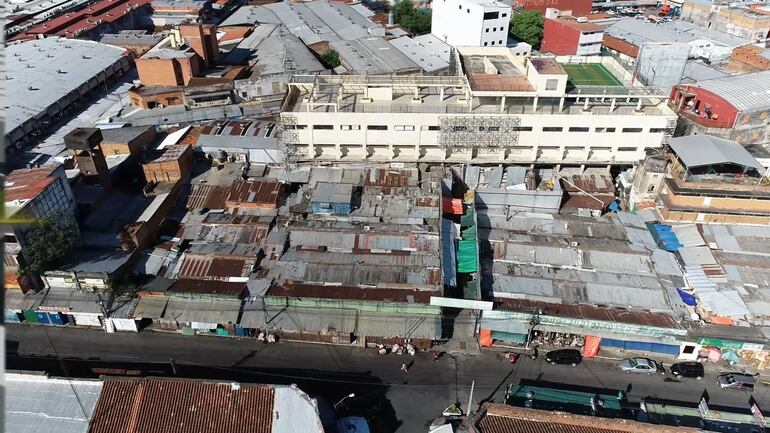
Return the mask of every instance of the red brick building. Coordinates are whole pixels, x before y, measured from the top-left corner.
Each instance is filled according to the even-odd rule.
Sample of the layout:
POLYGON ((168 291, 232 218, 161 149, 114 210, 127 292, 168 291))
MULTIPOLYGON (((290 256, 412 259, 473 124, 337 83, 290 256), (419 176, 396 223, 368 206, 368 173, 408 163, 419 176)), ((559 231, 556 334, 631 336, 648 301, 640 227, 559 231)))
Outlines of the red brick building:
POLYGON ((548 8, 545 14, 544 21, 543 38, 541 44, 541 51, 558 55, 600 55, 604 32, 602 27, 590 22, 583 16, 576 16, 568 11, 562 12, 552 8, 548 8))
POLYGON ((553 8, 564 11, 572 11, 573 16, 586 16, 591 13, 592 7, 592 0, 516 0, 513 6, 527 10, 538 10, 544 15, 547 8, 553 8))

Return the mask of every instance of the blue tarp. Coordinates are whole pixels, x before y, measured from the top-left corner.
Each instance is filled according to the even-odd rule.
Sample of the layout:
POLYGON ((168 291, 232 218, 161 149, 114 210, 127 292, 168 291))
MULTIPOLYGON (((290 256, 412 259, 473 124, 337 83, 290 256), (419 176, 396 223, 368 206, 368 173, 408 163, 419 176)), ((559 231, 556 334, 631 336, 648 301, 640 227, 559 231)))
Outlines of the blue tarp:
POLYGON ((679 241, 671 226, 665 224, 651 223, 648 226, 657 245, 670 252, 674 252, 683 246, 679 241))
POLYGON ((457 286, 456 273, 456 256, 455 243, 456 233, 455 224, 450 220, 446 219, 442 219, 441 231, 442 253, 442 268, 444 280, 444 284, 453 287, 457 286))
POLYGON ((608 338, 602 338, 601 343, 602 347, 609 347, 627 350, 643 352, 651 352, 677 356, 680 354, 680 346, 676 345, 659 343, 643 342, 610 339, 608 338))
POLYGON ((688 293, 679 288, 677 288, 677 292, 678 292, 680 297, 685 304, 691 306, 696 306, 697 302, 695 296, 688 293))

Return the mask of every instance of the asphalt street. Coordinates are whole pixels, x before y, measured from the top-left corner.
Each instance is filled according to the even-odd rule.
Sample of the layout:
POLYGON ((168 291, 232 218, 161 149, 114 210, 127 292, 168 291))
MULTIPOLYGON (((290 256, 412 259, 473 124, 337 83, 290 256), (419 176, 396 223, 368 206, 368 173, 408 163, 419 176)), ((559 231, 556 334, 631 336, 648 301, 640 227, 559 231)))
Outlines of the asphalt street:
MULTIPOLYGON (((574 389, 582 387, 612 391, 625 391, 631 403, 649 397, 697 404, 706 389, 711 405, 747 410, 749 395, 740 391, 720 390, 714 378, 722 370, 709 365, 704 381, 686 380, 678 381, 659 375, 648 376, 621 372, 613 359, 589 359, 577 367, 548 365, 541 357, 536 361, 523 356, 512 366, 501 353, 483 351, 481 355, 446 355, 434 363, 429 353, 419 353, 414 357, 391 354, 380 356, 375 350, 333 345, 282 342, 274 344, 263 344, 247 339, 192 336, 156 332, 108 334, 100 330, 91 330, 20 325, 8 325, 6 330, 7 368, 59 371, 57 357, 67 359, 62 365, 71 376, 87 376, 91 367, 134 368, 151 375, 171 375, 264 383, 296 383, 310 393, 332 402, 352 392, 357 394, 343 405, 351 414, 357 412, 378 420, 373 432, 420 432, 451 403, 457 401, 466 412, 472 385, 475 380, 472 409, 476 410, 482 401, 501 402, 507 385, 511 383, 534 382, 557 384, 574 389), (400 371, 402 363, 412 364, 407 372, 400 371)), ((763 409, 770 408, 769 386, 759 385, 752 395, 763 409)))

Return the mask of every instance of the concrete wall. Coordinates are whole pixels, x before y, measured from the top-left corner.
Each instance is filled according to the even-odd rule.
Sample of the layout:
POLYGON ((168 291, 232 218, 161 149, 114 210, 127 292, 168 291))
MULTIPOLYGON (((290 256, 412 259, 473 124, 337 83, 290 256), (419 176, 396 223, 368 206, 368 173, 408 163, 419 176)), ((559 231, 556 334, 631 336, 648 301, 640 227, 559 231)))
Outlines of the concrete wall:
POLYGON ((640 47, 636 65, 636 75, 639 80, 647 85, 657 87, 661 89, 665 92, 669 92, 672 87, 679 84, 684 73, 685 67, 689 57, 691 48, 690 45, 681 43, 652 43, 650 44, 644 44, 640 47))
POLYGON ((511 8, 502 4, 498 7, 490 4, 483 5, 466 0, 437 0, 432 3, 432 24, 431 33, 443 41, 454 46, 505 46, 507 42, 509 26, 511 17, 511 8), (499 13, 496 19, 484 19, 484 13, 499 13))

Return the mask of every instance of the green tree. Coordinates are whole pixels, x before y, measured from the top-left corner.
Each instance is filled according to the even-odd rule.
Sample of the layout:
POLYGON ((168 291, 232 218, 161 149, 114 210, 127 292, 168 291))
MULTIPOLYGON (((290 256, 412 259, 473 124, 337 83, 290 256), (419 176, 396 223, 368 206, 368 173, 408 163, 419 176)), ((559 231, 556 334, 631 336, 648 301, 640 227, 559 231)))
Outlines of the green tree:
POLYGON ((321 56, 321 60, 325 66, 331 69, 337 67, 341 64, 338 52, 332 49, 328 49, 323 52, 321 56))
POLYGON ((539 49, 541 40, 543 35, 543 30, 544 22, 542 14, 538 11, 522 11, 524 12, 514 13, 511 19, 510 32, 511 36, 520 41, 528 43, 535 49, 539 49))
POLYGON ((411 0, 397 0, 389 10, 394 13, 395 22, 408 31, 413 34, 418 34, 430 32, 432 16, 430 10, 415 9, 411 0))
POLYGON ((394 13, 396 23, 401 24, 403 27, 402 21, 406 18, 410 17, 414 14, 415 10, 411 0, 398 0, 391 6, 390 11, 394 13))
POLYGON ((22 250, 23 262, 20 267, 20 273, 30 275, 39 275, 58 266, 65 257, 70 247, 76 243, 79 237, 77 225, 73 218, 64 214, 59 210, 50 215, 34 222, 26 232, 26 244, 22 250))

